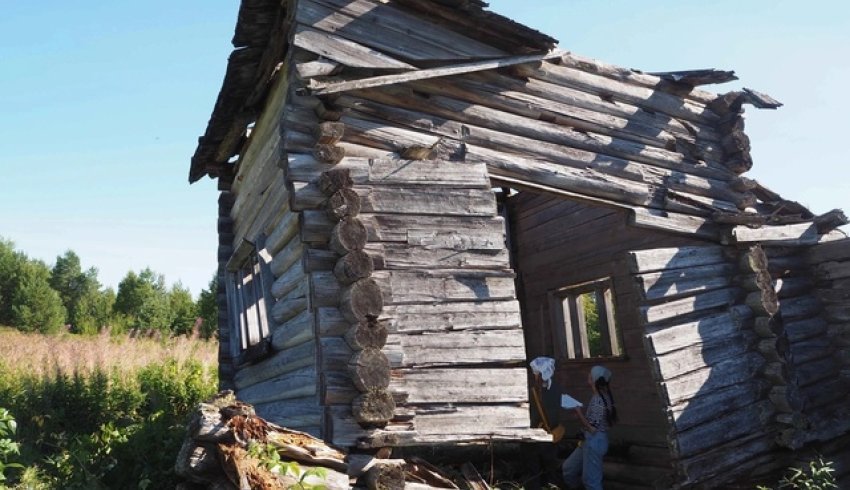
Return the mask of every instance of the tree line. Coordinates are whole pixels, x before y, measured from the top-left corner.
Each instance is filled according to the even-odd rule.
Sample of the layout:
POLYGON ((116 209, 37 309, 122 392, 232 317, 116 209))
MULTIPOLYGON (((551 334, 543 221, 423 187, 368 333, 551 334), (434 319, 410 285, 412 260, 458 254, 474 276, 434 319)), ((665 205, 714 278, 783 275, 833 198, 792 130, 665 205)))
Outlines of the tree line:
POLYGON ((114 332, 126 332, 131 330, 154 331, 169 335, 189 334, 198 327, 200 335, 206 338, 213 336, 217 326, 217 308, 215 298, 218 279, 214 276, 207 289, 202 290, 196 302, 189 291, 178 282, 167 288, 164 276, 147 268, 139 272, 129 271, 119 284, 116 291, 100 284, 96 267, 83 270, 78 255, 70 249, 58 257, 52 267, 40 260, 30 258, 23 252, 15 250, 14 243, 0 237, 0 325, 9 325, 24 331, 47 333, 58 333, 67 327, 72 333, 92 334, 107 328, 114 332))

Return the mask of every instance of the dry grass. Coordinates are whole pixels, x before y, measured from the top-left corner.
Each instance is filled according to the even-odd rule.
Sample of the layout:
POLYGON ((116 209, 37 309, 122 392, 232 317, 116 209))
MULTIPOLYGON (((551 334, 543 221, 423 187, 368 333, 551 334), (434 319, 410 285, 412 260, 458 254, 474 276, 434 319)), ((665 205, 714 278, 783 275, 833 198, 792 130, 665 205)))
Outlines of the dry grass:
POLYGON ((160 363, 167 359, 174 359, 181 363, 192 358, 206 367, 213 368, 217 365, 218 342, 177 337, 161 340, 104 334, 93 336, 82 336, 70 334, 50 335, 23 333, 13 329, 0 327, 0 364, 9 369, 20 370, 37 377, 60 371, 67 373, 77 372, 90 373, 98 368, 107 372, 131 373, 144 366, 160 363))

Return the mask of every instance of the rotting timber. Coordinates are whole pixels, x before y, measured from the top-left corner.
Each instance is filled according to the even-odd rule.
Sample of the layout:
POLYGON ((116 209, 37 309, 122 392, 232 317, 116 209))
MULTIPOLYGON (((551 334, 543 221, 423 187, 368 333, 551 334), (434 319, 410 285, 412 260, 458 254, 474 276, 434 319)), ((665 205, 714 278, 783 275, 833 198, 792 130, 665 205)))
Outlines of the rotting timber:
POLYGON ((554 39, 488 11, 476 0, 305 0, 277 2, 243 1, 223 89, 191 164, 190 182, 209 174, 219 181, 220 377, 264 417, 352 449, 497 441, 541 441, 547 435, 531 426, 526 362, 539 354, 559 357, 560 378, 573 383, 585 365, 565 359, 552 300, 559 287, 608 276, 626 357, 611 363, 629 405, 611 436, 627 447, 624 458, 608 461, 606 485, 712 486, 783 464, 791 450, 825 447, 847 432, 847 255, 848 242, 836 228, 848 221, 839 210, 819 216, 743 175, 753 166, 742 107, 777 108, 781 103, 750 89, 717 95, 696 86, 733 79, 732 73, 710 70, 650 74, 624 69, 556 49, 554 39), (244 291, 259 284, 257 297, 246 303, 244 291), (244 268, 256 256, 256 269, 244 268))

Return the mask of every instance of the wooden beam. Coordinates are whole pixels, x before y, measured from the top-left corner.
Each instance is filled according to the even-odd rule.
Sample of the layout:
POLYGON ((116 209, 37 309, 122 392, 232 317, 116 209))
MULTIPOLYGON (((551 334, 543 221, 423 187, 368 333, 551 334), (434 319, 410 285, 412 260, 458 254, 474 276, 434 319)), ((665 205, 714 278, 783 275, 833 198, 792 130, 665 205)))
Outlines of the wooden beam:
POLYGON ((331 83, 320 83, 312 80, 309 87, 304 89, 301 94, 325 95, 375 87, 398 84, 418 80, 422 80, 496 69, 544 60, 557 58, 563 55, 559 50, 545 53, 532 55, 513 56, 495 60, 478 61, 467 63, 462 63, 445 67, 419 70, 400 74, 386 75, 350 81, 331 83))

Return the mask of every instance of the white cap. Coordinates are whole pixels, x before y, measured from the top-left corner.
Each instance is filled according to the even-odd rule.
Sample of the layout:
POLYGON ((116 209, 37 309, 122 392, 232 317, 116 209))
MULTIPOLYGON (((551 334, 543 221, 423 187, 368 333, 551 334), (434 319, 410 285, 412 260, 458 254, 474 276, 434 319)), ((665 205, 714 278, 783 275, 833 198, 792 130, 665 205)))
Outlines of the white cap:
POLYGON ((594 384, 599 378, 603 378, 606 382, 610 382, 612 374, 610 370, 600 365, 595 365, 591 370, 590 374, 594 384))

